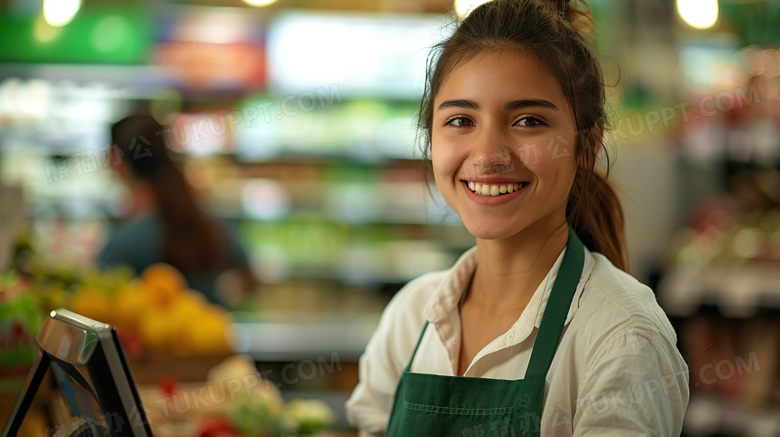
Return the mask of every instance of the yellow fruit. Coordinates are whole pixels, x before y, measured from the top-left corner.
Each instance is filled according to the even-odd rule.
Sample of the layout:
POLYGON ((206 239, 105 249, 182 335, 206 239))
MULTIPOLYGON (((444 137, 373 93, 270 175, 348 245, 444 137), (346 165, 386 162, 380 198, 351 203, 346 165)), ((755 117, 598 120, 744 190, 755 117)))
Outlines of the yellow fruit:
POLYGON ((200 311, 204 310, 210 306, 208 300, 199 292, 192 290, 184 290, 176 296, 175 305, 194 311, 200 311))
POLYGON ((155 305, 165 307, 171 304, 177 294, 187 287, 186 280, 176 268, 168 264, 161 263, 157 263, 146 268, 141 274, 141 278, 150 290, 155 305))
POLYGON ((222 312, 215 309, 211 309, 204 314, 198 325, 197 331, 198 335, 196 350, 202 353, 228 353, 230 349, 227 338, 230 325, 228 317, 222 312))
POLYGON ((229 352, 227 337, 230 326, 229 320, 223 312, 212 307, 203 308, 196 313, 180 313, 183 317, 179 320, 174 337, 172 347, 175 352, 180 355, 224 353, 229 352))
POLYGON ((109 296, 104 292, 95 288, 83 288, 75 294, 68 309, 76 313, 101 322, 112 323, 113 319, 112 315, 111 300, 109 296))
POLYGON ((152 305, 152 297, 150 291, 142 281, 133 281, 120 288, 115 296, 115 314, 116 324, 122 329, 128 329, 135 332, 143 313, 147 311, 152 305))
POLYGON ((169 352, 171 346, 173 334, 177 325, 168 316, 168 312, 154 309, 150 309, 145 313, 137 325, 138 333, 145 347, 154 352, 169 352))

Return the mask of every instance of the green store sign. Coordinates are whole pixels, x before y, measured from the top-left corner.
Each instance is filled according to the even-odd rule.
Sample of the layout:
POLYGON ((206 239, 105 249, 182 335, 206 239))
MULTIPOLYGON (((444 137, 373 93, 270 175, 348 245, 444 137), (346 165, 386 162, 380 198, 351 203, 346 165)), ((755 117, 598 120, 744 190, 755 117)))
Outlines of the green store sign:
POLYGON ((153 32, 155 27, 150 14, 136 8, 113 5, 109 7, 96 7, 82 8, 69 23, 61 27, 54 27, 46 23, 41 14, 35 16, 27 14, 13 14, 6 9, 0 13, 0 62, 39 63, 145 64, 154 38, 153 32))
POLYGON ((733 28, 731 30, 739 36, 741 43, 745 46, 751 45, 776 46, 780 41, 780 1, 776 0, 766 1, 738 2, 720 2, 721 16, 726 18, 733 28))

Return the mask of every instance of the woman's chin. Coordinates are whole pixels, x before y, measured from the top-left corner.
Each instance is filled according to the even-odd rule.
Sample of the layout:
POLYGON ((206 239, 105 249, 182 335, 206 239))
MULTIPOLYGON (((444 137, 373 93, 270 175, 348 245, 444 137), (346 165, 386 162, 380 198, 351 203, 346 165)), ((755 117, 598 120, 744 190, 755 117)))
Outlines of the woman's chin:
POLYGON ((512 229, 501 227, 490 227, 484 223, 474 226, 470 226, 466 223, 466 228, 472 236, 479 240, 500 240, 510 238, 516 235, 520 231, 517 229, 512 229))

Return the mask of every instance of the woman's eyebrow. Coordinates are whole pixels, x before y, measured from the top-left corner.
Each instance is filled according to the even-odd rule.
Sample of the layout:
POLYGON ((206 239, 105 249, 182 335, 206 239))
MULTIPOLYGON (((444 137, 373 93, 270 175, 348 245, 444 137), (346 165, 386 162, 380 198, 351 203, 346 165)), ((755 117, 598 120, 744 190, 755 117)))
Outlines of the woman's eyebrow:
POLYGON ((520 109, 528 107, 540 107, 547 108, 555 110, 559 109, 555 104, 547 100, 541 99, 522 99, 508 102, 504 107, 508 110, 520 109))
MULTIPOLYGON (((547 100, 541 99, 521 99, 519 100, 514 100, 506 103, 505 108, 508 110, 513 110, 531 107, 541 107, 556 110, 560 109, 553 103, 547 100)), ((451 107, 471 109, 480 109, 479 105, 474 101, 466 99, 454 99, 450 100, 446 100, 438 106, 438 110, 451 107)))
POLYGON ((452 107, 472 109, 479 109, 479 105, 475 102, 470 100, 464 99, 454 99, 452 100, 446 100, 439 105, 438 108, 440 110, 445 108, 452 107))

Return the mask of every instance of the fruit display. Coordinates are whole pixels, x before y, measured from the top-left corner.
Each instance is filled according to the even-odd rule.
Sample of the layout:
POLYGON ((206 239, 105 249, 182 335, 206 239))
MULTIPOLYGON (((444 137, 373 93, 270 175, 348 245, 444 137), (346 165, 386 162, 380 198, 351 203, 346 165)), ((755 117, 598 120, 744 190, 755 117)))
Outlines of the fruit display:
POLYGON ((37 351, 35 337, 40 326, 42 317, 39 311, 37 299, 28 292, 28 286, 25 281, 21 280, 17 274, 12 272, 0 276, 0 368, 11 366, 25 365, 33 361, 37 351))
POLYGON ((151 265, 137 277, 131 268, 120 266, 100 270, 94 267, 78 267, 62 259, 50 259, 32 246, 27 229, 22 229, 15 238, 11 253, 12 267, 4 276, 0 276, 0 296, 26 296, 22 299, 36 309, 39 316, 57 308, 65 308, 89 318, 117 326, 126 351, 130 357, 144 355, 224 355, 230 352, 231 321, 225 309, 212 304, 199 292, 188 289, 184 276, 173 266, 162 263, 151 265))
POLYGON ((334 412, 323 401, 307 399, 293 399, 285 403, 277 386, 259 374, 252 358, 242 355, 234 355, 215 366, 208 372, 206 381, 188 384, 177 384, 170 380, 161 381, 154 387, 141 387, 140 392, 143 403, 149 408, 148 417, 156 436, 228 436, 279 437, 311 435, 334 425, 336 421, 334 412))
POLYGON ((149 266, 138 278, 127 277, 127 273, 120 270, 107 271, 87 275, 79 288, 65 307, 76 313, 117 326, 126 350, 131 356, 145 352, 182 355, 224 354, 230 352, 231 320, 225 310, 208 302, 204 296, 198 292, 187 288, 186 280, 177 269, 167 264, 160 263, 149 266))
POLYGON ((308 435, 316 433, 318 430, 332 425, 335 421, 334 413, 323 401, 314 399, 292 399, 286 404, 284 413, 288 423, 292 424, 299 434, 308 435))

